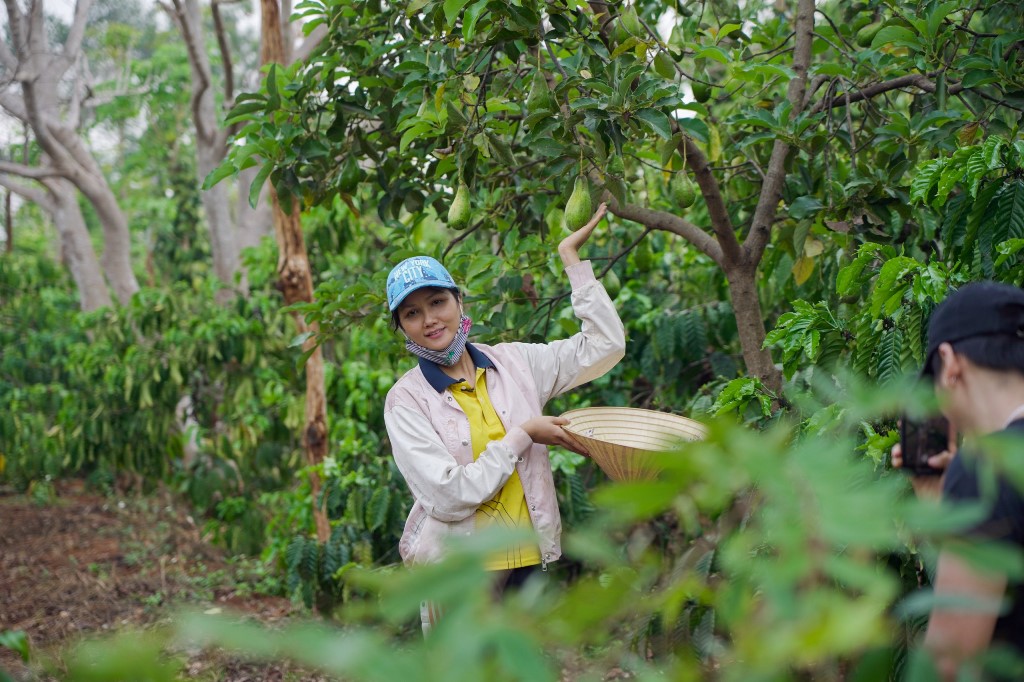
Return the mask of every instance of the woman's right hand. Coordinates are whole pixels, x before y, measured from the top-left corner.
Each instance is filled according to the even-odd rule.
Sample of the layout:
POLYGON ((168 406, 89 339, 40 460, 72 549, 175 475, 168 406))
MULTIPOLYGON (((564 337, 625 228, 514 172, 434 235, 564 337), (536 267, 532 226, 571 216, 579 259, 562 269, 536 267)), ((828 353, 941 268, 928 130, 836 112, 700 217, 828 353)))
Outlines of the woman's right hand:
POLYGON ((567 419, 562 417, 546 416, 539 416, 528 420, 521 425, 534 443, 545 445, 556 445, 585 456, 589 457, 589 453, 578 445, 569 435, 563 427, 571 422, 567 419))

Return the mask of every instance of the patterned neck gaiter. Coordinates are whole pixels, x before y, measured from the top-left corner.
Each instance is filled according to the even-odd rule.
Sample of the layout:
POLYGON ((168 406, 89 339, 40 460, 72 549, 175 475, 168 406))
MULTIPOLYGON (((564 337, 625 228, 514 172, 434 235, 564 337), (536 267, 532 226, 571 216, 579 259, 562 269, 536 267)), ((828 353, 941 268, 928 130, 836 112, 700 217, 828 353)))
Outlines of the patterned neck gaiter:
POLYGON ((449 367, 458 362, 465 349, 468 338, 468 333, 472 324, 472 320, 463 314, 460 321, 459 330, 450 345, 442 351, 431 350, 414 342, 407 337, 406 347, 412 354, 438 364, 449 367))

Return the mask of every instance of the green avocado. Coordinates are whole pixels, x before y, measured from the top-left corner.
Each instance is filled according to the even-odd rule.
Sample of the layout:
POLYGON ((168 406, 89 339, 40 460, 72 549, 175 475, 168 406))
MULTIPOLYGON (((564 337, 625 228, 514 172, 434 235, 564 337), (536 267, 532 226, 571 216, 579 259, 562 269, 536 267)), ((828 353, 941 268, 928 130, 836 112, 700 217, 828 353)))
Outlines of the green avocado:
POLYGON ((588 181, 581 175, 576 178, 573 191, 566 205, 564 217, 564 221, 569 230, 574 231, 585 225, 592 215, 592 207, 588 181))

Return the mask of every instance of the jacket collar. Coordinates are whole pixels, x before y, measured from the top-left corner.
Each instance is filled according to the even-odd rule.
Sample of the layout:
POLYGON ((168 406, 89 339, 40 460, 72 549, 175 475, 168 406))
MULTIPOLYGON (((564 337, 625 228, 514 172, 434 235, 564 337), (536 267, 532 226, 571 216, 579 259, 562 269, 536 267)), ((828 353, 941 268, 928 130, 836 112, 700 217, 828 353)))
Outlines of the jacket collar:
MULTIPOLYGON (((420 357, 419 366, 428 383, 439 393, 443 393, 448 387, 460 381, 450 377, 442 371, 438 364, 420 357)), ((481 351, 467 342, 466 349, 475 366, 479 368, 490 369, 494 367, 494 363, 481 351)))

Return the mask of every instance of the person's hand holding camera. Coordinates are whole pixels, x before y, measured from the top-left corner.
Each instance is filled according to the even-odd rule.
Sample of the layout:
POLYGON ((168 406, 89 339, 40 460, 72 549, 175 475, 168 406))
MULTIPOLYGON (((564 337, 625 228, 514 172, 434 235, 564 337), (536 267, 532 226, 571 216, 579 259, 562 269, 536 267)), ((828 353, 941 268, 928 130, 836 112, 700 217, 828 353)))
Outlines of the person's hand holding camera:
POLYGON ((923 499, 940 499, 944 474, 957 451, 957 434, 954 426, 944 419, 940 422, 945 432, 939 437, 925 438, 921 433, 922 428, 911 429, 906 421, 901 422, 901 441, 893 446, 890 454, 893 468, 906 470, 916 495, 923 499), (909 448, 916 452, 914 465, 907 461, 904 456, 904 447, 909 448))

